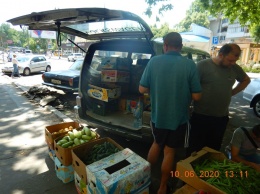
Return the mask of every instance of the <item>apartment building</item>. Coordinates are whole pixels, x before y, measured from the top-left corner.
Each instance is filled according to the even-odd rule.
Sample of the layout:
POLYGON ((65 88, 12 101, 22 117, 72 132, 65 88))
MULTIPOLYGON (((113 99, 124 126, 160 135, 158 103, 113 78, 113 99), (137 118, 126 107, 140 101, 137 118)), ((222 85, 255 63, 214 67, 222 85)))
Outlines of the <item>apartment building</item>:
POLYGON ((248 25, 242 26, 237 20, 233 23, 232 23, 227 19, 220 16, 218 18, 214 17, 209 17, 210 23, 210 29, 213 33, 213 37, 217 37, 218 39, 218 44, 214 45, 213 44, 213 49, 211 51, 212 56, 215 56, 222 45, 226 43, 234 43, 238 44, 241 48, 242 52, 240 60, 240 64, 249 64, 260 63, 260 44, 255 43, 253 39, 250 35, 248 25))

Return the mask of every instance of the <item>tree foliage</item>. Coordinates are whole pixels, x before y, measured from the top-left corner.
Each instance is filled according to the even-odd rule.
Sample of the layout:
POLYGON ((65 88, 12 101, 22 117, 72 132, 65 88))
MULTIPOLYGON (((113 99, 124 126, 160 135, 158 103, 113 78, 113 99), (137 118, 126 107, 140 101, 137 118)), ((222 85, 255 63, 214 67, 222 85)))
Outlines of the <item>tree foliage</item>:
POLYGON ((154 38, 162 37, 168 33, 174 30, 169 28, 169 24, 165 23, 166 24, 161 25, 160 29, 159 27, 158 29, 156 25, 150 26, 151 30, 154 35, 154 38))
POLYGON ((237 19, 239 20, 240 24, 244 25, 248 23, 255 24, 259 23, 260 17, 260 1, 258 0, 200 0, 202 7, 206 9, 207 10, 209 10, 212 15, 217 16, 218 14, 222 14, 226 17, 232 22, 233 22, 237 19))
MULTIPOLYGON (((47 39, 34 38, 30 37, 29 33, 27 29, 28 28, 23 28, 20 30, 18 30, 11 28, 9 24, 5 23, 4 23, 0 25, 0 47, 6 48, 9 46, 21 47, 29 49, 36 53, 39 52, 45 52, 47 48, 47 39), (12 40, 12 43, 7 44, 8 40, 12 40)), ((52 43, 52 45, 56 45, 55 40, 53 40, 52 43)))
POLYGON ((211 15, 216 16, 220 15, 221 14, 225 17, 229 19, 232 24, 236 19, 237 19, 241 25, 249 25, 250 27, 250 32, 257 42, 259 42, 260 38, 260 27, 259 23, 260 19, 260 1, 258 0, 199 0, 203 8, 209 11, 211 15))
POLYGON ((208 28, 209 26, 209 22, 208 18, 209 14, 207 11, 203 10, 202 9, 201 5, 199 0, 195 0, 191 5, 189 9, 186 11, 186 15, 184 19, 178 24, 176 26, 177 30, 181 32, 185 31, 189 31, 190 29, 191 24, 194 23, 201 26, 208 28))
POLYGON ((148 5, 148 7, 146 9, 145 14, 150 17, 154 14, 152 11, 152 10, 155 6, 159 5, 159 8, 157 13, 155 13, 156 21, 160 21, 159 17, 164 14, 162 13, 173 9, 173 6, 170 2, 169 4, 169 0, 145 0, 145 1, 148 5))

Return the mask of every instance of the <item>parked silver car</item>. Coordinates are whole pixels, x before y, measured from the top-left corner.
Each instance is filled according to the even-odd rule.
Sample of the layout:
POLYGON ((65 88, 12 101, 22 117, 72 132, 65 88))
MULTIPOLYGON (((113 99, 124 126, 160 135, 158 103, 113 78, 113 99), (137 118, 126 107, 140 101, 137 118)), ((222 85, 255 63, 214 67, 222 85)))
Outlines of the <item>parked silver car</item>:
POLYGON ((260 117, 260 78, 255 78, 257 79, 252 79, 250 83, 245 89, 243 92, 243 98, 248 101, 250 102, 250 107, 254 109, 253 110, 256 116, 259 117, 260 117))
MULTIPOLYGON (((51 71, 51 64, 50 62, 46 60, 45 56, 37 55, 22 55, 17 57, 18 62, 19 62, 18 66, 19 70, 19 73, 25 75, 23 76, 27 76, 31 74, 32 73, 44 71, 48 72, 51 71)), ((6 63, 2 69, 2 72, 5 74, 11 74, 13 70, 13 66, 12 62, 8 62, 10 63, 6 63)))
POLYGON ((74 62, 78 59, 83 58, 83 55, 80 53, 71 53, 70 55, 69 53, 68 60, 69 61, 73 61, 74 62))

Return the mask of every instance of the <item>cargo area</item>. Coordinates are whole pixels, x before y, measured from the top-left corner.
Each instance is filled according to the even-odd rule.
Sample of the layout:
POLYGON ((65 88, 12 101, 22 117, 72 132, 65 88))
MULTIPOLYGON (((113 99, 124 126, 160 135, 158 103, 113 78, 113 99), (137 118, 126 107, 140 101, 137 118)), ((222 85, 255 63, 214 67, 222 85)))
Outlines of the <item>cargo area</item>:
POLYGON ((126 52, 113 52, 114 54, 110 56, 102 56, 102 51, 96 51, 94 56, 88 73, 89 73, 90 80, 87 86, 87 107, 86 114, 91 117, 97 120, 105 123, 123 127, 132 130, 138 130, 142 128, 142 125, 149 125, 149 121, 147 124, 142 120, 150 120, 150 100, 149 95, 145 94, 144 95, 139 93, 139 83, 144 70, 149 60, 150 54, 138 53, 132 54, 130 58, 126 52), (143 116, 143 111, 146 111, 145 116, 143 116))

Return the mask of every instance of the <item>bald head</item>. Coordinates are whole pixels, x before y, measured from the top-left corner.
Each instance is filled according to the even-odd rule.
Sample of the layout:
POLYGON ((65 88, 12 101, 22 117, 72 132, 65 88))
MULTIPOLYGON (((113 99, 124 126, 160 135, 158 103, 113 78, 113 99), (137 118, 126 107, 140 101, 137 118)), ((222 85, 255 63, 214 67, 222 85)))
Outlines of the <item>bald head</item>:
POLYGON ((241 53, 241 49, 237 44, 231 43, 230 44, 226 44, 221 47, 219 51, 219 54, 222 54, 224 56, 231 55, 229 54, 236 56, 234 57, 239 57, 241 53))
POLYGON ((219 51, 218 55, 214 60, 214 62, 222 66, 223 67, 229 67, 236 64, 236 62, 239 58, 241 53, 241 51, 240 47, 236 44, 232 43, 233 44, 226 44, 221 47, 219 51))
POLYGON ((165 44, 170 47, 178 48, 182 48, 182 38, 180 34, 176 32, 171 32, 169 33, 163 37, 164 44, 165 44))

